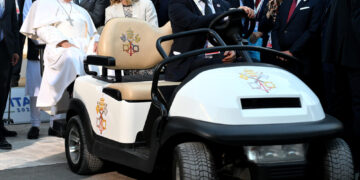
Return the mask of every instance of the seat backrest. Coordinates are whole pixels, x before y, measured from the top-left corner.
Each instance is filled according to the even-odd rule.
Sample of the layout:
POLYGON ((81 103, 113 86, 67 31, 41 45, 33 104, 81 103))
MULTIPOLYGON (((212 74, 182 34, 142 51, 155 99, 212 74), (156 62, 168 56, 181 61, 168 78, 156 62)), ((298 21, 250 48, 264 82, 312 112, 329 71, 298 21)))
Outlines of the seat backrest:
MULTIPOLYGON (((102 32, 98 46, 98 55, 109 56, 116 58, 116 66, 108 67, 110 69, 148 69, 153 67, 163 60, 156 48, 156 42, 159 37, 172 34, 171 24, 169 22, 161 28, 157 28, 142 20, 131 18, 113 18, 105 26, 102 32)), ((173 41, 162 42, 162 46, 167 53, 169 53, 173 41)))

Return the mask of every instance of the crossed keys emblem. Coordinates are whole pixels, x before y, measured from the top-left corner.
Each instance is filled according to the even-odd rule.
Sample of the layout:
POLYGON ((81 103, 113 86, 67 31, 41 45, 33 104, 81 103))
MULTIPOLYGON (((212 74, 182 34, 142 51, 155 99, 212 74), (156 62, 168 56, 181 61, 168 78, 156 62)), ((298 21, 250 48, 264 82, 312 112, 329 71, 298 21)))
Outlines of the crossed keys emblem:
POLYGON ((275 88, 276 88, 276 86, 273 82, 269 81, 265 81, 269 79, 269 76, 265 75, 261 72, 256 72, 252 70, 244 70, 244 72, 242 73, 240 73, 240 78, 246 80, 251 80, 251 82, 248 82, 249 86, 253 89, 256 89, 264 91, 268 93, 269 93, 269 91, 275 88))
POLYGON ((105 117, 108 111, 107 108, 107 104, 105 102, 104 98, 100 98, 100 101, 97 102, 96 110, 97 114, 97 118, 96 125, 99 129, 101 135, 103 131, 106 130, 106 120, 104 119, 104 115, 105 117))
POLYGON ((131 56, 136 53, 140 51, 140 46, 137 44, 139 43, 141 39, 139 35, 140 34, 135 34, 133 30, 129 29, 126 32, 126 34, 121 34, 123 35, 119 38, 123 41, 123 51, 127 53, 131 56))

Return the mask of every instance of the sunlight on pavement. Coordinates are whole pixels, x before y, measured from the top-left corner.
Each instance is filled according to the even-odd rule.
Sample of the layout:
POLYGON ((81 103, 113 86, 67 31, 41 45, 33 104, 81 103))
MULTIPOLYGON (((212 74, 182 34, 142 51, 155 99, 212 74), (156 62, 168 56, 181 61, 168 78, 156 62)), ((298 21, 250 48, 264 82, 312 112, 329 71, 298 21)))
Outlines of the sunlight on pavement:
POLYGON ((15 125, 9 126, 9 129, 18 131, 18 137, 6 138, 12 144, 13 148, 11 151, 0 150, 0 170, 19 168, 30 167, 45 165, 55 164, 60 163, 66 163, 66 159, 64 151, 64 139, 60 138, 47 136, 48 123, 41 125, 40 132, 40 138, 36 140, 29 140, 25 137, 27 132, 30 127, 29 125, 15 125))

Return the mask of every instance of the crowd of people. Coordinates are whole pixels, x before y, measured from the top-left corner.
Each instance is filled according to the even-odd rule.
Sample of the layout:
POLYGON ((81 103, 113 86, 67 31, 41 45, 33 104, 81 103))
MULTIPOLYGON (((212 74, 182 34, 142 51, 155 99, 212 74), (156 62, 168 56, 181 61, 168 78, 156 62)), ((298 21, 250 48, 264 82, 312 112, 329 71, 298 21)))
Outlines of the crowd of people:
MULTIPOLYGON (((142 19, 155 27, 162 26, 170 20, 173 33, 208 27, 214 18, 233 7, 244 10, 248 17, 256 20, 256 27, 249 39, 249 44, 275 49, 298 59, 300 63, 296 64, 283 58, 271 57, 266 54, 250 52, 250 56, 256 61, 273 63, 283 66, 304 81, 320 98, 326 112, 338 118, 344 123, 345 129, 344 137, 348 140, 355 152, 360 152, 360 50, 360 1, 356 0, 152 0, 0 0, 0 74, 0 111, 3 115, 10 86, 17 86, 20 71, 23 45, 27 36, 28 40, 26 83, 26 93, 30 96, 31 120, 32 126, 28 134, 28 139, 37 139, 39 135, 40 115, 40 108, 53 107, 59 100, 64 92, 77 76, 84 75, 83 60, 90 54, 96 54, 98 40, 104 25, 113 18, 121 17, 142 19), (38 42, 46 44, 44 56, 44 69, 42 77, 40 73, 39 56, 37 46, 38 42)), ((165 70, 165 80, 180 81, 191 71, 202 66, 219 63, 229 63, 243 58, 235 51, 227 51, 209 55, 205 54, 175 62, 168 65, 165 70)), ((177 55, 187 51, 213 46, 204 35, 200 35, 174 39, 170 55, 177 55)), ((11 149, 11 145, 6 141, 5 137, 16 136, 16 132, 7 130, 0 122, 0 149, 11 149)), ((153 69, 146 70, 128 70, 123 73, 128 76, 135 75, 152 76, 153 69)), ((50 126, 49 135, 52 130, 50 126)))

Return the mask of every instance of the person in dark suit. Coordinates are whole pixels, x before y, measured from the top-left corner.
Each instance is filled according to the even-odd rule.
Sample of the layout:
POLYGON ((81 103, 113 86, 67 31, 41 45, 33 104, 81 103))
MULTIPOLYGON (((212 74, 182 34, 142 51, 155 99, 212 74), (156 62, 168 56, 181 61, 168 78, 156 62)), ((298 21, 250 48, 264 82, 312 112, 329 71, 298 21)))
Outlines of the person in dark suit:
MULTIPOLYGON (((15 0, 0 0, 0 114, 2 118, 5 110, 5 109, 10 86, 11 72, 12 66, 16 65, 19 59, 19 37, 17 23, 17 17, 15 4, 15 0)), ((5 139, 6 136, 17 136, 16 132, 11 131, 7 130, 4 126, 4 122, 2 120, 0 123, 0 149, 10 149, 13 147, 5 139)))
POLYGON ((356 165, 360 162, 360 53, 359 49, 360 45, 360 1, 356 0, 333 0, 330 7, 326 24, 326 28, 323 33, 322 60, 327 63, 331 63, 334 67, 335 76, 331 83, 333 83, 335 87, 332 94, 327 98, 330 101, 328 109, 330 114, 340 119, 344 124, 344 135, 346 140, 348 141, 352 148, 356 165))
MULTIPOLYGON (((268 38, 268 32, 266 32, 263 28, 263 18, 269 0, 225 0, 230 3, 232 8, 236 8, 240 6, 246 6, 254 10, 255 14, 256 25, 254 31, 249 38, 249 45, 261 46, 265 46, 267 42, 268 38)), ((260 61, 260 53, 255 51, 248 51, 249 55, 256 61, 260 61)))
POLYGON ((236 8, 242 6, 250 7, 250 8, 254 9, 254 4, 255 6, 254 0, 226 0, 230 5, 231 8, 236 8))
POLYGON ((91 17, 96 27, 97 28, 104 25, 105 17, 105 10, 110 4, 110 0, 74 0, 74 2, 82 7, 87 10, 91 17))
MULTIPOLYGON (((269 0, 254 0, 226 0, 231 6, 231 8, 237 8, 241 6, 245 6, 250 8, 254 10, 255 10, 255 14, 256 20, 257 21, 260 23, 264 14, 269 0)), ((259 32, 261 32, 260 30, 259 28, 259 32)))
MULTIPOLYGON (((275 24, 275 20, 278 13, 278 9, 281 4, 283 0, 267 0, 266 4, 263 4, 264 7, 263 8, 261 12, 257 18, 259 19, 259 32, 263 33, 262 34, 263 42, 262 46, 271 48, 271 43, 268 43, 270 38, 269 34, 273 29, 275 24)), ((267 58, 266 54, 262 54, 261 56, 267 58)))
MULTIPOLYGON (((24 44, 25 38, 21 33, 19 33, 19 37, 20 55, 19 53, 20 58, 18 63, 13 67, 12 73, 11 86, 13 87, 17 87, 18 85, 18 81, 20 80, 20 76, 22 61, 22 52, 24 44)), ((24 4, 24 0, 16 0, 19 10, 18 15, 17 13, 18 21, 18 31, 19 31, 22 24, 23 15, 22 13, 24 4)))
POLYGON ((320 23, 323 7, 320 0, 288 0, 283 2, 279 9, 274 28, 271 35, 272 37, 272 45, 273 49, 281 51, 284 53, 297 58, 302 62, 302 66, 296 65, 290 65, 293 62, 289 62, 289 67, 285 67, 289 70, 297 75, 314 91, 319 95, 321 94, 321 79, 317 79, 323 75, 318 73, 321 72, 320 50, 321 52, 320 43, 320 23))
POLYGON ((157 12, 158 18, 159 27, 161 27, 166 24, 169 20, 168 12, 168 8, 169 0, 152 0, 152 1, 154 4, 157 12))
MULTIPOLYGON (((214 18, 226 11, 229 10, 230 6, 227 2, 220 0, 169 0, 169 17, 171 22, 173 33, 175 33, 202 28, 206 28, 214 18)), ((167 65, 165 73, 165 79, 171 81, 179 81, 186 77, 188 73, 197 68, 206 65, 224 62, 232 62, 235 58, 235 51, 228 51, 223 54, 222 53, 208 58, 202 55, 171 63, 167 65)), ((208 43, 205 35, 193 35, 185 37, 174 39, 171 51, 171 55, 177 55, 192 50, 204 48, 208 43)), ((247 12, 250 17, 254 17, 253 10, 247 7, 238 7, 247 12)))

